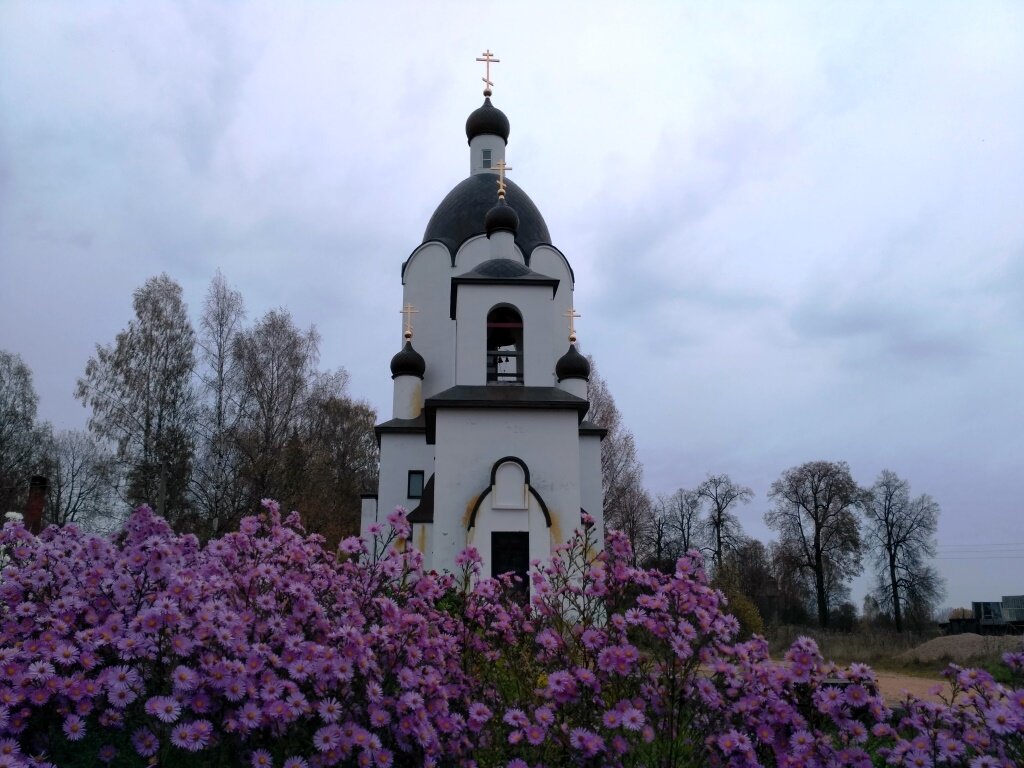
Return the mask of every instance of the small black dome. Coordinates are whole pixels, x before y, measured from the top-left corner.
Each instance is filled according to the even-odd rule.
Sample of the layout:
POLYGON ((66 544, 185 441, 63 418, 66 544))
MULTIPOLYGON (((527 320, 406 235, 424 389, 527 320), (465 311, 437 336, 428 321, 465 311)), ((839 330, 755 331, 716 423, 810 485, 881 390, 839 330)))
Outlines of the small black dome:
POLYGON ((590 365, 587 359, 582 355, 578 351, 575 344, 571 344, 568 351, 557 361, 555 370, 558 381, 572 378, 589 380, 590 372, 590 365))
POLYGON ((513 278, 536 274, 527 266, 511 259, 503 258, 497 258, 482 262, 467 274, 499 278, 513 278))
POLYGON ((491 104, 490 98, 485 98, 483 105, 471 113, 466 122, 466 134, 469 141, 477 136, 487 134, 499 135, 507 144, 511 124, 505 114, 491 104))
POLYGON ((406 375, 416 376, 422 379, 425 373, 426 365, 424 358, 417 352, 413 348, 410 341, 406 341, 405 345, 402 350, 393 357, 390 364, 393 379, 399 376, 406 375))
POLYGON ((518 215, 512 207, 506 204, 504 198, 501 198, 497 204, 487 212, 485 219, 485 230, 488 236, 496 232, 505 231, 515 235, 517 231, 519 223, 519 219, 518 215))

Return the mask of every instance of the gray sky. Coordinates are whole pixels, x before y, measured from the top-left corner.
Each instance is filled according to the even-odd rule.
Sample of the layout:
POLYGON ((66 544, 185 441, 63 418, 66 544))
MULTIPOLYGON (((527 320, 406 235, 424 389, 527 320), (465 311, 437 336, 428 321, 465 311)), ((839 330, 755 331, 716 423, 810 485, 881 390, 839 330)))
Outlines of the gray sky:
POLYGON ((417 245, 434 206, 469 172, 464 119, 481 101, 479 53, 487 46, 497 54, 494 102, 510 117, 509 174, 531 195, 576 272, 580 341, 595 356, 637 441, 653 493, 694 486, 709 472, 727 472, 758 494, 739 514, 749 533, 768 539, 762 519, 769 485, 786 468, 813 459, 845 460, 863 485, 888 467, 940 501, 940 561, 951 605, 1024 592, 1024 405, 1024 5, 1017 3, 390 3, 0 3, 0 347, 21 354, 34 371, 41 416, 61 427, 82 427, 87 414, 70 394, 96 342, 109 343, 131 317, 131 292, 161 270, 182 283, 194 315, 217 268, 243 293, 252 319, 279 305, 322 332, 322 367, 349 369, 353 392, 390 416, 389 360, 401 341, 399 265, 417 245))

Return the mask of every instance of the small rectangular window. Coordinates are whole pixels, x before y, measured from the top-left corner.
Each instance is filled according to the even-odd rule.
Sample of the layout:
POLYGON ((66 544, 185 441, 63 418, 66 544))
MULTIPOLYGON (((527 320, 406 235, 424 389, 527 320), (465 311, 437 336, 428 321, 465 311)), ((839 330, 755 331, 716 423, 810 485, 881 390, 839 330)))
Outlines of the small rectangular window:
POLYGON ((492 151, 489 149, 482 149, 482 168, 492 168, 491 158, 492 160, 492 151))
POLYGON ((407 491, 407 497, 411 499, 418 499, 422 497, 424 484, 424 471, 418 470, 411 470, 408 472, 407 491))

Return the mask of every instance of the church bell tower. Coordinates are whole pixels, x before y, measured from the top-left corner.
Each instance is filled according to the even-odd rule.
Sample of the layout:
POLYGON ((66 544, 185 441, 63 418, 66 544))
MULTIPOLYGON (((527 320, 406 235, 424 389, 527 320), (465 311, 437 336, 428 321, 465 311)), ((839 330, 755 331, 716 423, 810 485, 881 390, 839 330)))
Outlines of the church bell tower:
POLYGON ((529 196, 510 179, 506 151, 510 130, 509 118, 491 103, 490 65, 498 61, 488 50, 477 60, 486 64, 484 103, 466 119, 471 173, 443 198, 427 225, 423 239, 403 264, 403 346, 390 362, 394 389, 392 418, 375 427, 381 449, 378 493, 363 497, 361 532, 399 506, 409 510, 413 546, 423 552, 427 569, 454 570, 456 555, 467 546, 475 546, 482 556, 485 577, 511 571, 525 576, 531 560, 548 558, 580 525, 584 511, 594 517, 598 542, 603 540, 600 444, 605 431, 587 421, 589 364, 576 348, 573 271, 567 259, 553 244, 545 221, 529 196))

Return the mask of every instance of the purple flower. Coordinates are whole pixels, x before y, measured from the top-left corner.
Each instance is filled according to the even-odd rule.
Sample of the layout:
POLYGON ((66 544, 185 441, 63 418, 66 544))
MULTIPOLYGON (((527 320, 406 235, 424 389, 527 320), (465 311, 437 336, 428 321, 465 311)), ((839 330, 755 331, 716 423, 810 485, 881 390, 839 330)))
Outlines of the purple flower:
POLYGON ((604 747, 603 739, 598 735, 582 727, 578 727, 571 730, 570 735, 570 745, 586 757, 592 757, 603 751, 604 747))
POLYGON ((86 732, 85 725, 81 718, 77 715, 72 714, 66 717, 63 724, 63 731, 66 737, 70 741, 79 741, 84 737, 86 732))
POLYGON ((532 745, 537 746, 543 743, 547 734, 546 729, 537 724, 529 724, 525 730, 525 737, 528 743, 532 745))
POLYGON ((621 721, 624 728, 631 731, 641 731, 645 724, 644 714, 634 707, 630 707, 623 712, 621 721))
POLYGON ((147 728, 140 728, 133 733, 131 740, 133 746, 138 754, 143 757, 149 757, 156 754, 159 747, 159 743, 155 735, 147 728))
POLYGON ((612 709, 604 712, 602 716, 602 722, 605 728, 613 729, 619 727, 621 723, 621 714, 617 709, 612 709))
POLYGON ((145 709, 146 713, 156 717, 163 723, 173 723, 177 720, 181 713, 181 706, 177 700, 172 697, 166 696, 157 696, 148 699, 145 705, 145 709))
POLYGON ((342 731, 336 724, 332 723, 315 732, 313 739, 314 747, 321 752, 327 752, 338 747, 341 743, 342 739, 342 731))

